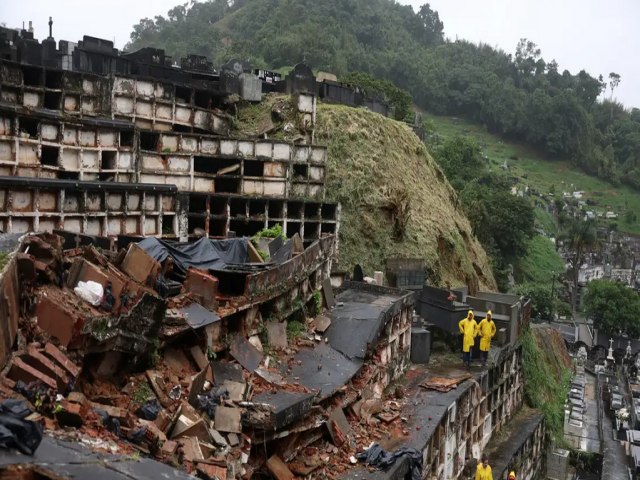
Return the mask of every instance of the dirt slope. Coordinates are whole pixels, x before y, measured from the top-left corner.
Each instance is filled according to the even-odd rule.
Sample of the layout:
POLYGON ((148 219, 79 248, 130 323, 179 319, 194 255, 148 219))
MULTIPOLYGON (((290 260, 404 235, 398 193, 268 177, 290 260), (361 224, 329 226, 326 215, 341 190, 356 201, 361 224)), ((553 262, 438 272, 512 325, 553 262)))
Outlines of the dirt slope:
POLYGON ((456 194, 423 144, 405 124, 362 109, 323 104, 318 107, 316 142, 329 145, 329 155, 326 181, 328 197, 342 204, 339 265, 348 270, 356 263, 362 264, 367 273, 383 268, 385 258, 395 256, 418 257, 426 260, 433 282, 442 285, 449 281, 452 286, 466 284, 473 288, 496 289, 487 254, 473 235, 468 221, 461 208, 456 208, 456 194), (403 213, 407 205, 409 214, 403 213))
MULTIPOLYGON (((327 199, 340 202, 342 210, 337 268, 350 272, 356 263, 362 264, 365 274, 373 276, 373 270, 384 270, 385 259, 393 256, 423 258, 426 262, 431 283, 444 286, 448 282, 453 286, 467 285, 473 290, 477 288, 495 290, 496 286, 487 255, 472 233, 470 225, 461 208, 456 208, 456 194, 423 144, 407 125, 366 110, 337 105, 318 104, 315 143, 328 145, 329 153, 326 175, 327 199)), ((236 128, 239 135, 256 135, 264 124, 275 117, 279 119, 269 137, 290 139, 294 137, 284 125, 295 120, 291 118, 288 97, 270 95, 261 104, 247 107, 239 112, 236 128)))

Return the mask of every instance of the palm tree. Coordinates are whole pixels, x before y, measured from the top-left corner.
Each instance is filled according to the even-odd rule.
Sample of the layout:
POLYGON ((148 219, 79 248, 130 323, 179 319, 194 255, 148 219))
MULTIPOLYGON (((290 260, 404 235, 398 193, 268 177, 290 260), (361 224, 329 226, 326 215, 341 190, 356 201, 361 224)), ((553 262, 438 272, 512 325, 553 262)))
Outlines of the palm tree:
POLYGON ((566 242, 566 246, 570 253, 572 290, 571 296, 572 314, 575 317, 576 310, 578 287, 578 282, 580 267, 584 258, 585 253, 595 249, 598 245, 596 226, 593 220, 583 221, 579 219, 570 219, 566 223, 562 232, 559 238, 566 242))

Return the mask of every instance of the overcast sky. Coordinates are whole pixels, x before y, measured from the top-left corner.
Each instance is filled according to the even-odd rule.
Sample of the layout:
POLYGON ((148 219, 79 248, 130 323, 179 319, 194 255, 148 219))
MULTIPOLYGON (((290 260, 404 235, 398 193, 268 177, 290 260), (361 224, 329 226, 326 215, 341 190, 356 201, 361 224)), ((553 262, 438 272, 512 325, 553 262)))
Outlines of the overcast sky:
MULTIPOLYGON (((525 37, 538 44, 546 61, 556 58, 561 68, 576 73, 583 68, 595 76, 602 74, 606 79, 611 71, 618 72, 623 78, 614 96, 628 107, 640 107, 640 63, 637 59, 638 47, 637 25, 640 21, 640 0, 431 0, 431 7, 438 11, 445 27, 445 34, 449 39, 463 38, 476 42, 480 41, 513 53, 519 39, 525 37)), ((113 40, 120 49, 128 42, 131 29, 141 18, 164 14, 181 0, 155 0, 146 2, 139 0, 0 0, 0 21, 11 27, 20 27, 23 22, 33 21, 36 37, 41 40, 48 35, 48 17, 52 14, 54 22, 53 32, 55 38, 77 41, 85 34, 113 40)), ((403 0, 399 3, 410 4, 417 8, 427 0, 403 0)))

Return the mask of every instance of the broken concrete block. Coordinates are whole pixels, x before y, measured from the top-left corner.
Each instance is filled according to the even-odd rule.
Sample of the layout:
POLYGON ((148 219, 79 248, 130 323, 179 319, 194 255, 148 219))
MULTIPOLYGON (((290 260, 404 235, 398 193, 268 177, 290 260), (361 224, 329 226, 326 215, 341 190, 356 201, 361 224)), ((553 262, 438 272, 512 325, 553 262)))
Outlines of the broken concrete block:
POLYGON ((249 257, 250 262, 253 263, 264 263, 264 260, 255 247, 252 242, 247 242, 247 250, 249 257))
POLYGON ((208 463, 198 462, 196 466, 197 471, 202 478, 213 480, 227 480, 227 468, 223 466, 220 466, 208 463))
MULTIPOLYGON (((263 357, 262 353, 251 344, 243 337, 237 334, 232 341, 230 347, 230 353, 244 368, 250 372, 252 372, 256 370, 262 361, 263 357)), ((215 371, 214 376, 215 378, 215 371)))
POLYGON ((161 451, 163 456, 169 456, 169 457, 173 456, 176 452, 178 447, 178 443, 176 441, 168 440, 163 443, 163 445, 161 451))
POLYGON ((183 374, 192 371, 193 369, 189 360, 183 351, 178 349, 170 348, 165 351, 163 357, 164 362, 166 365, 177 373, 181 373, 183 374))
POLYGON ((331 318, 325 315, 319 315, 315 318, 314 322, 314 326, 316 331, 320 333, 324 333, 329 327, 331 324, 331 318))
POLYGON ((149 382, 161 405, 166 408, 173 404, 173 400, 167 395, 165 382, 161 374, 156 371, 149 370, 144 373, 149 381, 149 382))
POLYGON ((271 347, 282 350, 287 348, 288 344, 287 339, 287 322, 285 321, 283 322, 266 322, 265 324, 267 331, 268 342, 271 347))
POLYGON ((264 349, 262 343, 257 335, 253 335, 248 338, 248 342, 256 348, 259 352, 263 353, 264 349))
POLYGON ((197 401, 197 397, 202 391, 209 375, 210 370, 210 366, 207 364, 203 370, 194 376, 193 376, 191 380, 189 389, 188 400, 191 405, 195 405, 197 401))
POLYGON ((216 430, 227 433, 241 433, 241 410, 236 408, 217 406, 215 413, 215 418, 214 425, 216 430))
POLYGON ((19 358, 14 358, 12 362, 11 367, 7 375, 9 379, 16 381, 22 381, 26 383, 41 381, 45 386, 57 391, 57 382, 52 378, 27 364, 19 358))
POLYGON ((384 282, 384 273, 381 271, 375 271, 374 274, 374 280, 375 284, 379 286, 383 286, 384 282))
POLYGON ((211 441, 208 427, 205 421, 201 418, 195 422, 184 415, 180 415, 177 422, 171 437, 172 440, 184 437, 195 437, 202 442, 207 442, 211 441))
POLYGON ((213 442, 218 446, 222 447, 226 447, 229 445, 227 441, 225 439, 217 430, 213 429, 209 429, 210 436, 213 442))
POLYGON ((120 267, 122 271, 138 282, 144 285, 152 286, 161 270, 160 264, 143 249, 134 243, 131 243, 123 260, 120 267))
POLYGON ((229 441, 229 445, 233 447, 239 445, 240 441, 240 440, 237 434, 235 433, 229 433, 227 436, 227 437, 229 441))
POLYGON ((342 408, 337 406, 331 413, 327 422, 328 429, 333 443, 338 447, 342 446, 346 441, 351 432, 350 426, 342 408))
POLYGON ((326 308, 329 309, 333 308, 335 305, 335 299, 331 282, 330 278, 326 278, 322 283, 322 289, 324 301, 326 308))
POLYGON ((77 311, 67 306, 66 303, 53 298, 49 295, 42 295, 38 300, 36 310, 37 322, 39 327, 52 337, 58 339, 61 345, 67 347, 71 342, 75 335, 78 334, 84 322, 77 311))
POLYGON ((195 268, 189 268, 183 286, 183 290, 193 295, 202 306, 210 310, 215 310, 218 304, 216 300, 216 296, 218 291, 218 279, 206 272, 195 268))
POLYGON ((190 349, 191 356, 197 365, 200 370, 202 370, 208 366, 209 364, 207 357, 199 346, 195 346, 190 349))
POLYGON ((299 234, 295 233, 291 238, 293 249, 292 251, 294 255, 299 254, 304 252, 304 244, 299 234))
POLYGON ((244 396, 246 388, 246 385, 243 383, 235 382, 227 380, 223 382, 222 387, 228 391, 230 400, 236 402, 240 402, 244 400, 244 396))
POLYGON ((282 460, 278 455, 273 455, 268 459, 266 464, 268 469, 274 476, 278 480, 292 480, 295 478, 293 474, 282 460))
POLYGON ((75 403, 80 405, 87 410, 91 409, 91 404, 87 398, 82 392, 70 392, 68 396, 67 395, 67 400, 72 403, 75 403))
POLYGON ((54 345, 50 343, 46 343, 44 350, 44 353, 54 360, 70 374, 74 379, 78 377, 80 373, 81 369, 76 365, 60 350, 54 345))
POLYGON ((181 439, 180 443, 182 443, 184 452, 184 456, 187 461, 193 462, 204 458, 198 439, 194 437, 186 437, 181 439))

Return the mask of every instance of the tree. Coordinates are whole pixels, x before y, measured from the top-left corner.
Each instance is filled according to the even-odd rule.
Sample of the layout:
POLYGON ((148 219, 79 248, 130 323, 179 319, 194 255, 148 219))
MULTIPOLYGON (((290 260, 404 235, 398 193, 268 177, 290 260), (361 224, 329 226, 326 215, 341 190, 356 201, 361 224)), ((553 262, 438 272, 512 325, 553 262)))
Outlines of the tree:
POLYGON ((614 90, 618 87, 621 80, 621 76, 615 72, 611 72, 609 75, 610 98, 610 100, 612 105, 611 108, 611 120, 613 120, 613 96, 614 90))
POLYGON ((572 314, 575 316, 577 300, 579 271, 583 261, 585 253, 597 246, 597 236, 595 224, 592 220, 585 221, 572 219, 564 227, 562 232, 559 238, 566 242, 566 246, 570 253, 572 289, 571 298, 572 314))
POLYGON ((437 11, 431 9, 430 4, 428 3, 421 6, 417 14, 421 21, 424 29, 422 39, 426 45, 433 45, 442 43, 443 39, 443 31, 444 27, 443 23, 440 19, 437 11))
POLYGON ((640 295, 621 283, 609 280, 593 280, 588 285, 587 293, 585 297, 585 310, 588 316, 593 319, 595 328, 609 335, 626 335, 637 339, 640 335, 640 295))

